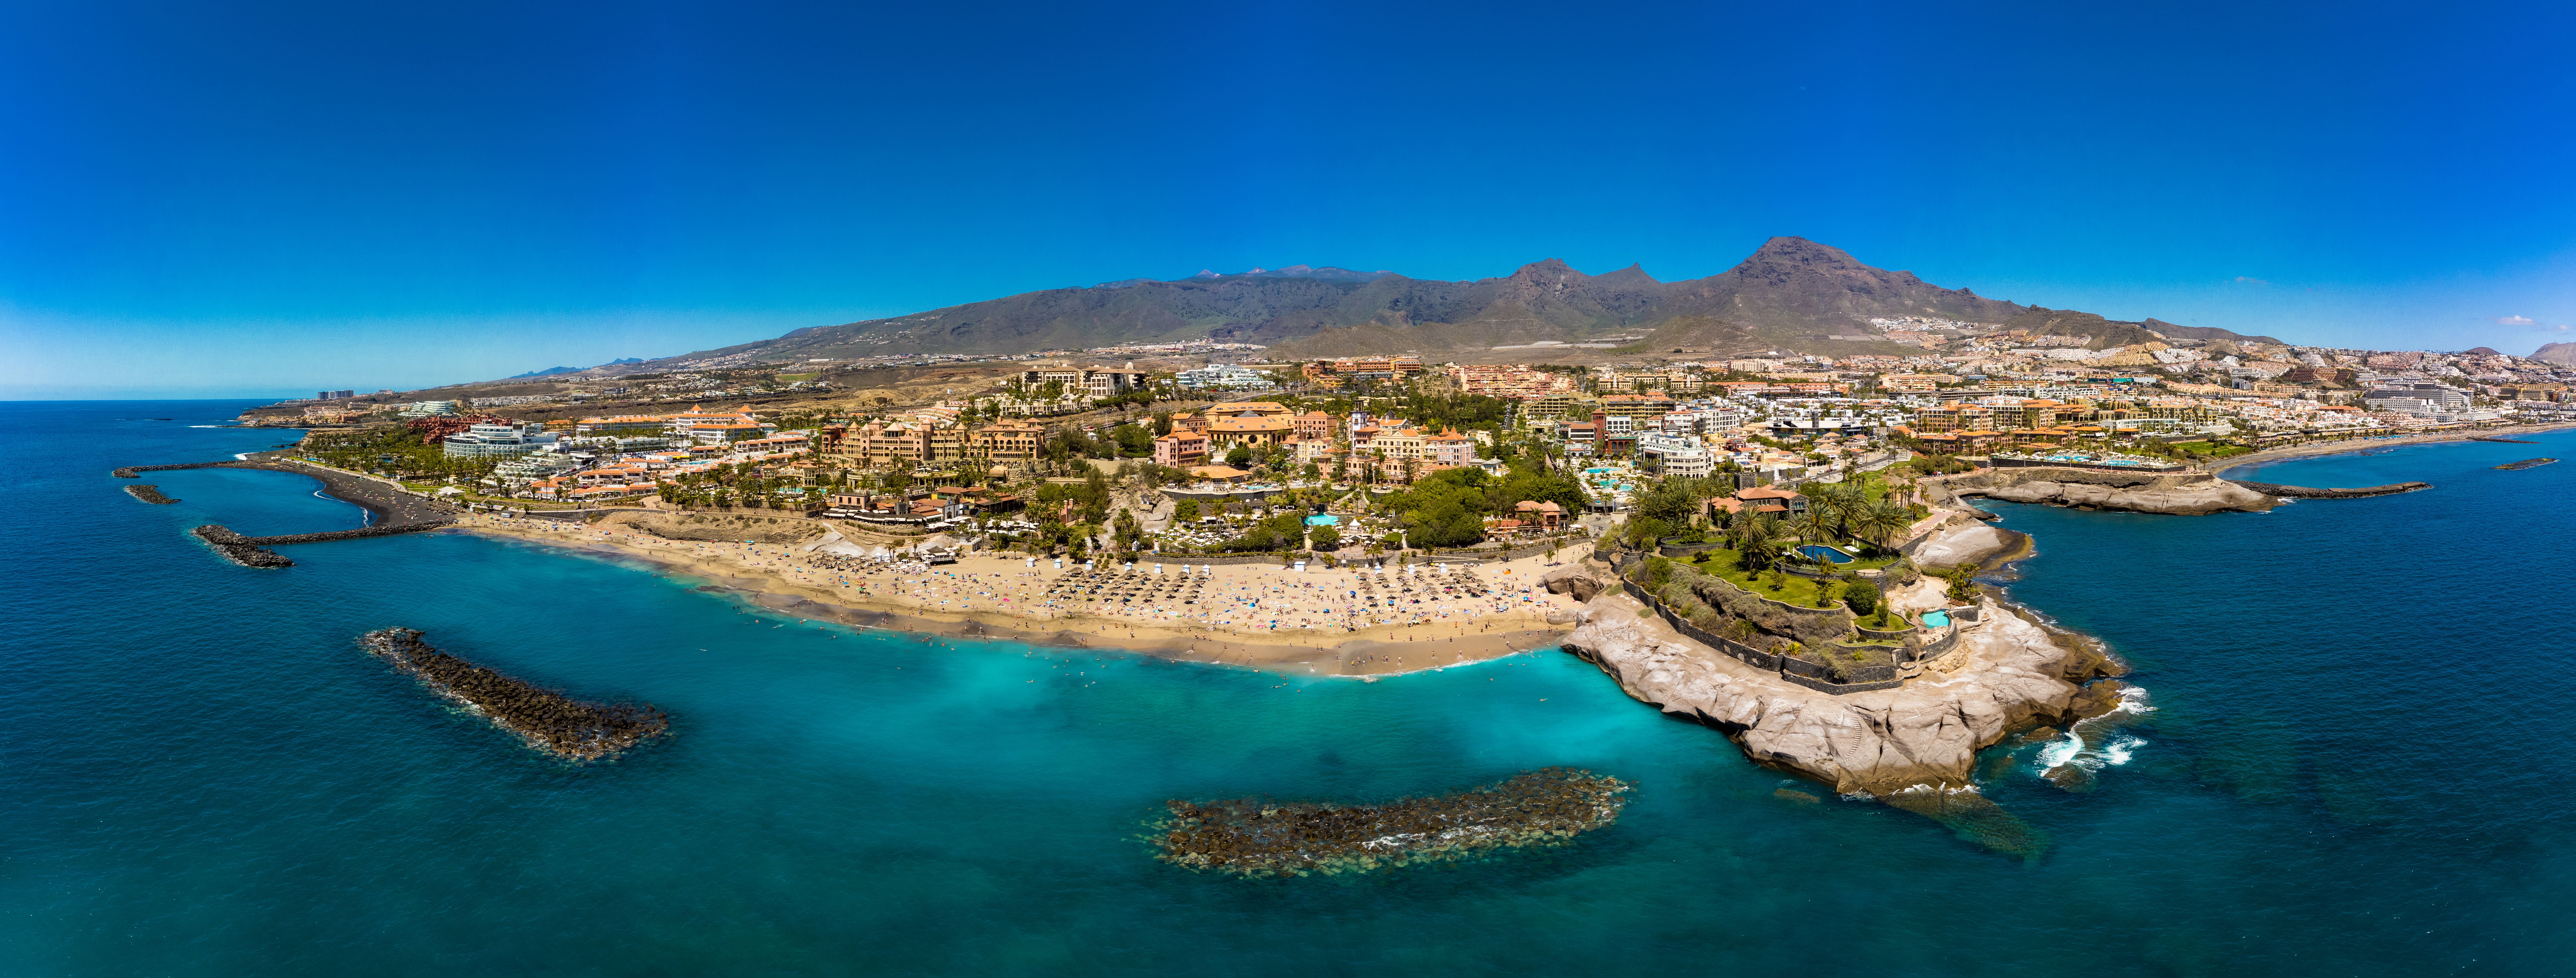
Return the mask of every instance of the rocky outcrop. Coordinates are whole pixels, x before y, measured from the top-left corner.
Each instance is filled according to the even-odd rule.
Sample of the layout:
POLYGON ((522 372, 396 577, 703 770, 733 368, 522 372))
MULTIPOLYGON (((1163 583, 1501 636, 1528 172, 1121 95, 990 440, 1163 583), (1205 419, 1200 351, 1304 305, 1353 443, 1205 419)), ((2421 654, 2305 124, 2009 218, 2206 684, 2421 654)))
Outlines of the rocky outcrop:
POLYGON ((1955 497, 1982 496, 2009 501, 2085 508, 2182 515, 2200 515, 2228 511, 2261 512, 2280 504, 2278 498, 2202 472, 2161 474, 2037 467, 1985 470, 1944 480, 1944 488, 1955 497))
POLYGON ((1598 568, 1586 561, 1562 567, 1547 573, 1541 577, 1541 582, 1549 593, 1570 595, 1579 601, 1589 602, 1606 590, 1616 590, 1616 581, 1608 571, 1598 568))
POLYGON ((1982 523, 1971 523, 1953 526, 1928 534, 1904 549, 1910 560, 1919 567, 1947 567, 1977 563, 2018 546, 2022 535, 1982 523))
POLYGON ((1722 730, 1757 761, 1798 772, 1843 791, 1885 795, 1920 785, 1967 786, 1976 751, 2036 722, 2062 723, 2116 690, 2094 693, 2066 679, 2075 652, 2053 641, 2046 631, 1989 603, 1979 616, 1984 622, 1960 637, 1957 650, 1942 658, 1947 668, 1889 690, 1833 695, 1803 688, 1680 636, 1633 600, 1615 591, 1594 600, 1585 611, 1586 622, 1564 641, 1568 649, 1595 663, 1637 699, 1722 730))

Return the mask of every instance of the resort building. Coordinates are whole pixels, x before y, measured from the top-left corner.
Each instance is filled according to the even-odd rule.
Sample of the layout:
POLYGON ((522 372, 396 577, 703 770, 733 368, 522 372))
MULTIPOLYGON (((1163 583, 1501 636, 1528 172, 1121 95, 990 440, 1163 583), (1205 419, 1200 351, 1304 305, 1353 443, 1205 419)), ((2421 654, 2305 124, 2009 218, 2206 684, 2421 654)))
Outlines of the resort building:
POLYGON ((1153 459, 1155 464, 1168 467, 1184 468, 1204 463, 1208 459, 1209 439, 1205 434, 1176 427, 1172 432, 1153 440, 1153 459))
POLYGON ((1302 367, 1302 374, 1306 379, 1330 387, 1336 387, 1353 380, 1377 380, 1400 381, 1423 372, 1423 367, 1418 356, 1403 355, 1387 357, 1338 359, 1309 362, 1302 367))
POLYGON ((1108 397, 1146 387, 1150 373, 1134 371, 1131 363, 1127 368, 1117 369, 1064 366, 1034 368, 1025 370, 1019 376, 1023 386, 1034 389, 1053 382, 1068 394, 1108 397))
POLYGON ((444 453, 449 458, 493 458, 514 456, 552 448, 556 445, 559 436, 543 431, 541 426, 521 427, 504 424, 476 423, 463 432, 447 435, 442 442, 444 453))
POLYGON ((1749 510, 1758 514, 1766 514, 1781 518, 1790 518, 1803 515, 1807 508, 1805 497, 1795 491, 1771 486, 1756 486, 1740 489, 1728 496, 1716 497, 1710 500, 1710 515, 1717 520, 1736 513, 1749 510))
POLYGON ((1175 374, 1175 380, 1182 388, 1197 390, 1264 390, 1276 387, 1276 383, 1263 374, 1244 367, 1220 364, 1210 364, 1199 369, 1181 371, 1175 374))

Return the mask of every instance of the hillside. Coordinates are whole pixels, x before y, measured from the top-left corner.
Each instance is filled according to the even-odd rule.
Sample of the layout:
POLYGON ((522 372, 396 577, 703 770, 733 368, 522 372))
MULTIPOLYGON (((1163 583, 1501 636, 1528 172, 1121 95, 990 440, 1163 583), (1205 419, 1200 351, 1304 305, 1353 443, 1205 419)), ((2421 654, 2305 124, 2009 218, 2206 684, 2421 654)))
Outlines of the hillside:
POLYGON ((2284 346, 2292 345, 2285 341, 2266 335, 2247 335, 2216 327, 2189 327, 2149 318, 2138 325, 2169 338, 2209 341, 2225 340, 2239 343, 2252 342, 2284 346))
POLYGON ((1570 353, 1717 356, 1774 349, 1835 354, 1920 352, 1885 340, 1871 318, 1917 316, 2091 337, 2096 348, 2153 340, 2147 329, 2236 337, 2222 330, 2121 322, 2086 313, 2027 307, 1925 282, 1911 272, 1876 269, 1835 248, 1796 237, 1777 237, 1729 270, 1706 278, 1663 283, 1636 266, 1592 276, 1554 258, 1526 265, 1507 276, 1471 281, 1420 280, 1393 273, 1299 266, 1224 275, 1208 272, 1176 281, 1129 279, 1091 287, 1044 290, 884 319, 800 329, 775 339, 654 361, 646 366, 729 355, 761 360, 865 357, 896 353, 1004 354, 1197 339, 1262 344, 1278 359, 1412 352, 1427 356, 1506 360, 1559 359, 1570 353))

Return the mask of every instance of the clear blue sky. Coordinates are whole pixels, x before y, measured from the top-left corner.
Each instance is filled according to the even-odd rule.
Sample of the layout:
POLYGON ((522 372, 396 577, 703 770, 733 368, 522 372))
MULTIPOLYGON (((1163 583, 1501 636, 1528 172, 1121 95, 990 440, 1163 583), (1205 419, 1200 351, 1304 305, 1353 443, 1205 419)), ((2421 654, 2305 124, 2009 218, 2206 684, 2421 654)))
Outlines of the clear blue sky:
POLYGON ((2567 8, 2554 5, 2034 5, 1967 11, 1929 4, 1458 5, 1245 4, 1145 7, 709 3, 173 4, 76 0, 0 8, 0 397, 189 396, 417 386, 677 352, 1046 287, 1304 263, 1473 279, 1553 256, 1595 273, 1637 262, 1667 281, 1723 271, 1770 235, 1797 234, 1995 298, 2355 346, 2532 349, 2576 319, 2576 213, 2567 8))

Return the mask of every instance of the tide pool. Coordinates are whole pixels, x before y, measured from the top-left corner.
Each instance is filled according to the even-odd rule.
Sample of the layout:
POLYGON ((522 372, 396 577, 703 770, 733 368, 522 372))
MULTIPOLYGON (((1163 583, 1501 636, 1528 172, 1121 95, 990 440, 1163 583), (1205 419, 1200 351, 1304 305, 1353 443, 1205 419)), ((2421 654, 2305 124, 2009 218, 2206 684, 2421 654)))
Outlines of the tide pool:
POLYGON ((15 974, 1377 973, 1841 972, 1977 975, 2520 972, 2558 969, 2573 953, 2565 752, 2543 731, 2570 645, 2549 622, 2576 558, 2530 539, 2565 532, 2570 467, 2483 468, 2570 447, 2473 443, 2290 464, 2250 477, 2317 486, 2430 480, 2436 491, 2201 519, 1995 506, 2040 543, 2011 593, 2128 656, 2155 709, 2108 746, 2095 790, 2072 795, 2036 778, 2038 747, 1991 754, 1985 792, 2053 840, 2035 860, 1998 856, 1926 820, 1758 768, 1716 731, 1664 718, 1570 655, 1548 652, 1372 683, 1302 679, 1104 652, 920 639, 795 622, 642 566, 450 533, 280 548, 300 566, 268 573, 230 566, 184 534, 205 521, 256 534, 347 528, 364 516, 290 475, 220 469, 146 474, 181 504, 149 507, 119 492, 112 466, 219 458, 293 436, 192 426, 230 418, 239 402, 0 404, 20 513, 0 531, 28 565, 0 584, 1 958, 15 974), (1561 763, 1638 783, 1621 822, 1563 847, 1361 876, 1245 881, 1162 866, 1137 837, 1165 799, 1245 796, 1371 801, 1454 790, 1561 763), (440 648, 584 698, 648 700, 672 715, 676 735, 607 764, 576 768, 544 759, 357 651, 355 636, 391 624, 419 628, 440 648), (2515 566, 2446 555, 2512 550, 2515 566))

